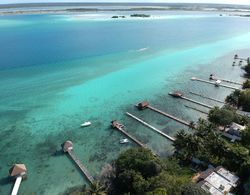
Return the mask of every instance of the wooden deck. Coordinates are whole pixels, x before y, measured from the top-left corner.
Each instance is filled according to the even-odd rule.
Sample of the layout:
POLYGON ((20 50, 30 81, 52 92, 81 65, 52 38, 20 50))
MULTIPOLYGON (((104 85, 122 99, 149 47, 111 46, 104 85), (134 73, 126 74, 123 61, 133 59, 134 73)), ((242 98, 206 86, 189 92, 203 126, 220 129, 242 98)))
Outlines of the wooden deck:
POLYGON ((197 111, 204 114, 208 115, 209 113, 194 107, 188 106, 190 105, 185 105, 185 107, 186 107, 193 110, 197 111))
POLYGON ((243 85, 243 83, 239 82, 226 79, 220 78, 215 78, 210 80, 216 80, 214 81, 219 80, 220 80, 225 82, 234 84, 239 85, 243 85))
MULTIPOLYGON (((191 80, 193 81, 197 81, 210 84, 216 86, 216 83, 214 82, 209 81, 201 79, 194 77, 192 77, 191 80)), ((239 88, 227 85, 223 84, 219 84, 218 88, 219 87, 222 87, 234 90, 239 90, 239 88)))
POLYGON ((214 107, 209 105, 208 105, 204 103, 196 101, 196 100, 191 99, 184 96, 180 97, 180 98, 188 101, 202 106, 207 108, 211 109, 214 107))
POLYGON ((224 105, 225 102, 221 100, 220 100, 210 97, 204 96, 206 95, 199 94, 195 92, 190 91, 190 94, 194 95, 207 99, 212 100, 219 103, 223 103, 224 105))
POLYGON ((180 98, 188 101, 199 105, 202 106, 203 106, 210 109, 214 107, 207 104, 205 104, 201 102, 199 102, 195 100, 188 98, 183 95, 181 96, 177 96, 173 94, 175 93, 169 92, 168 94, 176 98, 180 98))
POLYGON ((70 150, 68 152, 69 155, 79 168, 81 171, 85 176, 92 185, 94 182, 94 178, 90 175, 88 171, 77 157, 73 152, 74 151, 70 150))
POLYGON ((123 129, 124 127, 122 124, 117 122, 118 123, 114 126, 112 126, 113 128, 118 130, 119 131, 127 137, 133 141, 138 145, 141 147, 146 148, 146 146, 141 142, 135 138, 123 129))
POLYGON ((167 113, 160 110, 149 105, 147 107, 152 110, 160 114, 169 118, 178 122, 187 126, 190 126, 190 123, 181 119, 178 118, 167 113))
POLYGON ((170 140, 171 141, 175 141, 175 138, 172 137, 159 130, 151 125, 147 123, 141 119, 130 113, 126 112, 126 116, 127 115, 132 118, 141 123, 147 127, 153 130, 164 137, 170 140))

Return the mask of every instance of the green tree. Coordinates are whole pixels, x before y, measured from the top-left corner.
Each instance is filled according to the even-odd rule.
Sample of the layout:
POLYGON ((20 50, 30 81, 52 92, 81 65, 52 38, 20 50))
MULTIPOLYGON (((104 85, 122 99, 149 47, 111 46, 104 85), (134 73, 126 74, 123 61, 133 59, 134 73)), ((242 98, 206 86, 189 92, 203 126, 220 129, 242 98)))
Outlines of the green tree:
POLYGON ((191 184, 189 184, 182 187, 182 193, 180 194, 185 195, 207 195, 211 194, 207 192, 200 187, 193 183, 191 184))
POLYGON ((86 195, 106 195, 105 186, 100 183, 100 182, 97 181, 95 182, 92 184, 91 184, 89 188, 85 191, 86 195))
POLYGON ((247 126, 246 129, 243 130, 241 134, 242 139, 242 143, 247 147, 250 148, 250 126, 247 126))
POLYGON ((243 66, 244 71, 245 69, 246 75, 250 75, 250 63, 248 63, 244 68, 243 66))
POLYGON ((249 89, 250 87, 250 80, 248 78, 243 84, 242 88, 245 89, 249 89))
POLYGON ((239 98, 241 91, 239 90, 235 90, 235 91, 231 93, 231 94, 226 97, 225 102, 230 105, 237 108, 239 107, 239 98))
POLYGON ((245 90, 247 91, 243 91, 240 93, 239 100, 239 106, 241 106, 244 111, 250 112, 250 90, 245 90))
POLYGON ((216 125, 226 127, 224 126, 228 125, 233 122, 235 118, 235 114, 234 111, 230 110, 226 108, 221 108, 221 109, 218 107, 214 107, 216 108, 211 109, 208 116, 208 120, 216 125))

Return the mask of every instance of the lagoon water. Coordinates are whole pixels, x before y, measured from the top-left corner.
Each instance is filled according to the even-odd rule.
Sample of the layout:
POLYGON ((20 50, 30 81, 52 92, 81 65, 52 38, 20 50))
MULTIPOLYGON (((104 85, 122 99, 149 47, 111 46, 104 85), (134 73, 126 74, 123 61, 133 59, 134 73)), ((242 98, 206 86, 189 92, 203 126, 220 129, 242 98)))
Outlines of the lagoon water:
POLYGON ((124 138, 120 133, 110 129, 110 121, 116 118, 126 125, 126 130, 145 143, 149 147, 162 156, 166 156, 174 152, 170 142, 124 115, 127 110, 139 116, 170 135, 174 136, 179 129, 188 129, 181 125, 148 110, 140 112, 134 108, 134 104, 146 99, 159 108, 183 119, 196 121, 200 117, 207 117, 198 112, 185 107, 185 105, 191 105, 207 112, 207 110, 190 103, 168 97, 168 92, 172 90, 181 90, 194 99, 213 105, 221 105, 217 103, 190 95, 188 91, 194 91, 222 99, 231 91, 229 90, 190 81, 191 76, 197 76, 206 79, 211 72, 215 73, 221 77, 241 81, 242 70, 237 66, 232 68, 233 56, 237 50, 241 56, 247 56, 250 43, 250 18, 246 18, 226 15, 220 16, 217 12, 152 12, 153 17, 149 19, 109 19, 113 15, 125 13, 69 14, 18 15, 0 16, 0 104, 0 194, 8 194, 12 186, 7 180, 8 170, 13 163, 25 163, 28 169, 28 179, 22 183, 20 190, 21 194, 61 194, 68 188, 87 183, 66 155, 54 155, 55 151, 60 149, 60 144, 68 139, 73 141, 75 152, 93 176, 98 177, 104 164, 111 163, 121 151, 136 146, 132 143, 125 146, 119 144, 119 139, 124 138), (94 124, 86 129, 79 128, 80 123, 89 120, 94 124))

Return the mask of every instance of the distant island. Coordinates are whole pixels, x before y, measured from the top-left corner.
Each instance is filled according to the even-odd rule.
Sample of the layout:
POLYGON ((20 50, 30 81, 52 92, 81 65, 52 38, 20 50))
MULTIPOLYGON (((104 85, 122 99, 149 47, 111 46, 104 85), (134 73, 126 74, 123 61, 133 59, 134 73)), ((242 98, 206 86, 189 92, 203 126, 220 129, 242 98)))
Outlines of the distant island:
POLYGON ((119 18, 126 18, 126 16, 119 16, 115 15, 115 16, 110 17, 115 19, 119 18))
MULTIPOLYGON (((130 17, 136 17, 139 18, 137 17, 145 18, 152 17, 150 15, 146 14, 131 14, 130 17)), ((126 16, 122 15, 123 16, 113 15, 115 16, 110 17, 114 19, 122 18, 126 18, 126 16)))
MULTIPOLYGON (((62 13, 79 12, 77 13, 86 12, 97 12, 128 11, 170 11, 174 10, 195 11, 207 11, 236 12, 240 12, 244 11, 246 12, 250 10, 250 6, 239 5, 207 4, 190 4, 184 3, 180 4, 176 3, 28 3, 26 4, 12 4, 0 5, 0 15, 23 14, 35 14, 58 13, 62 13)), ((248 17, 247 15, 243 17, 248 17)))
POLYGON ((141 17, 145 18, 146 17, 150 17, 150 15, 144 14, 133 14, 129 16, 132 17, 141 17))

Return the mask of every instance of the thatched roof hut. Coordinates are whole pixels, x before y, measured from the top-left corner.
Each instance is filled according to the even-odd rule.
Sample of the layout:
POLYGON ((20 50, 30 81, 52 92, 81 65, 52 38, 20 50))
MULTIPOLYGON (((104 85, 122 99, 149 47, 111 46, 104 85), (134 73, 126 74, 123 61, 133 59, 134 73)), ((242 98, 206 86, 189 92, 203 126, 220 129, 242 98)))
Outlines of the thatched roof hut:
POLYGON ((150 102, 144 101, 138 104, 138 109, 141 110, 142 110, 148 107, 149 103, 150 102))
POLYGON ((174 92, 168 93, 172 96, 175 97, 179 98, 177 97, 182 97, 184 94, 182 92, 176 91, 174 92))
POLYGON ((65 141, 62 145, 62 150, 65 152, 69 152, 67 151, 73 150, 73 143, 72 142, 68 140, 69 141, 65 141))
POLYGON ((26 170, 27 172, 26 166, 23 164, 14 164, 9 171, 9 173, 11 177, 15 177, 22 176, 22 177, 26 175, 26 170))

